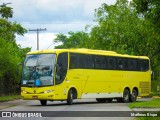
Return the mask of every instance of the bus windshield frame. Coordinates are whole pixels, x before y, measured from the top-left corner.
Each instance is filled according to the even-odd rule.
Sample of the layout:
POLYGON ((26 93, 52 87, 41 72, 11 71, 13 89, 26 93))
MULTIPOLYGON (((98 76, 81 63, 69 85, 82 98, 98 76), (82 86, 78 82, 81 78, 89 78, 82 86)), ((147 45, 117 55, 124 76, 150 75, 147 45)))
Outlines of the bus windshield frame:
POLYGON ((53 86, 54 84, 54 70, 56 59, 56 54, 31 54, 27 55, 25 60, 24 62, 23 69, 22 73, 21 86, 28 87, 38 87, 53 86))

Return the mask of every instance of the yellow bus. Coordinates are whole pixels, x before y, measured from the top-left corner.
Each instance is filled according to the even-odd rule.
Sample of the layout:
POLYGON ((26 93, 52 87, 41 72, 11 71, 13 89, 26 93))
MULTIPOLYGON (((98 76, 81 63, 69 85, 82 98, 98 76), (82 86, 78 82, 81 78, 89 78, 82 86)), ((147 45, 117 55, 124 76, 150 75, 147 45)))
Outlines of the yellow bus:
POLYGON ((28 53, 24 62, 22 75, 21 86, 21 95, 23 99, 28 100, 40 100, 41 105, 46 105, 48 101, 62 101, 66 100, 67 104, 71 105, 75 99, 90 98, 95 98, 99 102, 111 102, 114 98, 119 102, 132 102, 137 100, 137 96, 146 96, 150 94, 151 86, 151 74, 150 61, 147 56, 135 56, 124 54, 119 54, 115 52, 111 51, 96 50, 86 49, 55 49, 51 50, 41 50, 28 53))

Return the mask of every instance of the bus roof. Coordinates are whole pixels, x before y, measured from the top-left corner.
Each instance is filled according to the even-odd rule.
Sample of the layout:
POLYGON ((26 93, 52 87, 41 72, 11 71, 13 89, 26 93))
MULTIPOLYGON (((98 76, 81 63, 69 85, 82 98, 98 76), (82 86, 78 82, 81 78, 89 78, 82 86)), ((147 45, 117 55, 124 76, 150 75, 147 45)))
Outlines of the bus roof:
POLYGON ((137 56, 125 54, 119 54, 113 51, 98 50, 89 49, 83 48, 79 48, 75 49, 58 49, 44 50, 33 51, 26 54, 41 54, 50 53, 54 53, 69 52, 78 53, 89 54, 102 55, 115 56, 119 57, 118 56, 120 57, 133 58, 150 59, 146 56, 137 56))

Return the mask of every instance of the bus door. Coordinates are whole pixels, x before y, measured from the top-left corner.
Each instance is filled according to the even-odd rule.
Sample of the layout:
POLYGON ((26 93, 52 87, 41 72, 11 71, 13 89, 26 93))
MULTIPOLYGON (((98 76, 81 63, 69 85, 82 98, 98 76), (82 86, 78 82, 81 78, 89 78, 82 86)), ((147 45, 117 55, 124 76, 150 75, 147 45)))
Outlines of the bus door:
POLYGON ((67 89, 68 83, 66 79, 68 78, 66 78, 68 67, 68 53, 64 52, 66 53, 60 53, 58 56, 56 67, 55 78, 55 99, 66 99, 67 93, 67 89))

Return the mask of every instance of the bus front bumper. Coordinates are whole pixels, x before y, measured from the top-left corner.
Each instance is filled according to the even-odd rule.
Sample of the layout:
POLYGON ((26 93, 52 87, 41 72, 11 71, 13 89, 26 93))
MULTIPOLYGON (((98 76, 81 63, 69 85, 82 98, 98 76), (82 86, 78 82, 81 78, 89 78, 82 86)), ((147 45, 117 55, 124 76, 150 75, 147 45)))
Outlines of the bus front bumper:
POLYGON ((54 100, 54 96, 53 93, 49 93, 35 94, 29 94, 21 93, 21 98, 25 100, 54 100))

